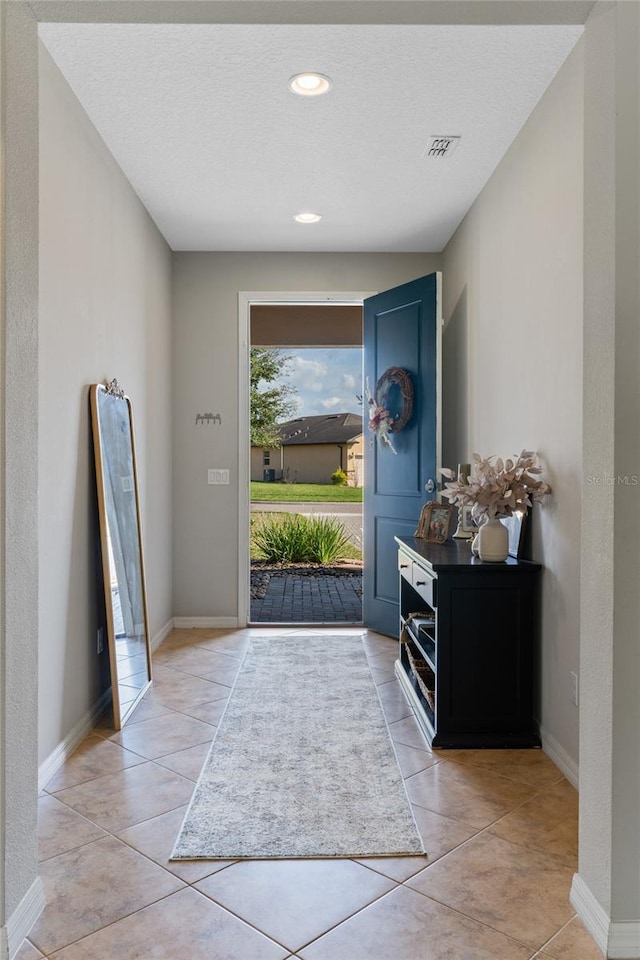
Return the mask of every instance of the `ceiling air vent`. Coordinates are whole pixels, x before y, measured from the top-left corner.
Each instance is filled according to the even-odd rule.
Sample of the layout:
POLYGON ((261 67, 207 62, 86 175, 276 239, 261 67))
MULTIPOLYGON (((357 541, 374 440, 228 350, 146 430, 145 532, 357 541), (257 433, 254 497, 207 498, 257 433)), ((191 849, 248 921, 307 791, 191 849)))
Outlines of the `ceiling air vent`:
POLYGON ((432 136, 422 155, 423 158, 447 158, 453 153, 461 138, 459 135, 449 136, 432 136))

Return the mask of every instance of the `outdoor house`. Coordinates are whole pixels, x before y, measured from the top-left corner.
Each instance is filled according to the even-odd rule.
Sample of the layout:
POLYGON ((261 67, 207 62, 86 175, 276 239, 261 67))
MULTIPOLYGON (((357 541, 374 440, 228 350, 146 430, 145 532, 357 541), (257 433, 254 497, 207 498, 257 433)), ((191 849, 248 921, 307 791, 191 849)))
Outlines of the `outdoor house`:
POLYGON ((277 481, 324 484, 331 483, 331 476, 338 467, 347 474, 349 486, 362 486, 363 440, 362 415, 353 413, 340 413, 296 418, 281 424, 279 428, 281 443, 279 448, 268 450, 258 447, 251 447, 251 481, 277 481))

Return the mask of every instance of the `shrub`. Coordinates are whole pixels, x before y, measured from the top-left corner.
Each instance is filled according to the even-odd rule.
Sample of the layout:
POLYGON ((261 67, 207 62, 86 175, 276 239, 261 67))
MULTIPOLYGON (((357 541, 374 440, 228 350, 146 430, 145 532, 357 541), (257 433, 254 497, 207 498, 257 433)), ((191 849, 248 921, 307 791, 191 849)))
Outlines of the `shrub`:
POLYGON ((301 523, 306 518, 292 514, 286 514, 273 517, 265 516, 260 527, 253 532, 253 539, 260 555, 265 559, 271 562, 298 562, 301 554, 306 552, 305 524, 301 523))
POLYGON ((329 564, 341 558, 349 546, 349 540, 346 534, 344 526, 334 517, 316 517, 310 519, 312 523, 311 536, 312 555, 311 559, 318 563, 329 564))
POLYGON ((331 474, 331 480, 332 484, 345 486, 348 485, 348 477, 346 473, 339 467, 331 474))
POLYGON ((350 544, 343 525, 334 517, 310 517, 294 514, 287 514, 274 517, 266 517, 260 527, 253 531, 253 540, 261 557, 269 562, 310 563, 330 564, 343 556, 350 544))

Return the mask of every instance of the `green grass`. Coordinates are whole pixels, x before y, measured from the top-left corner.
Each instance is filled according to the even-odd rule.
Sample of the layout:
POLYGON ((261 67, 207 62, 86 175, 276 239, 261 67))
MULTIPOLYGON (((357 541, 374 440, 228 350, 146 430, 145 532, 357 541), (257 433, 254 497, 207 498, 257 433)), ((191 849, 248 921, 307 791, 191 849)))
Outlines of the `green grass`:
MULTIPOLYGON (((265 559, 265 553, 259 544, 264 542, 265 526, 269 537, 268 528, 272 527, 274 523, 287 526, 296 524, 298 520, 303 522, 303 527, 308 519, 298 514, 283 513, 272 511, 264 512, 252 511, 250 529, 250 553, 251 559, 265 559)), ((340 559, 362 560, 362 553, 357 547, 347 541, 338 551, 340 559)), ((277 562, 286 562, 287 558, 288 543, 279 553, 277 562)), ((298 538, 294 535, 294 539, 298 538)))
POLYGON ((305 484, 301 483, 287 484, 276 482, 251 482, 250 489, 251 502, 362 502, 363 488, 349 487, 331 484, 305 484))

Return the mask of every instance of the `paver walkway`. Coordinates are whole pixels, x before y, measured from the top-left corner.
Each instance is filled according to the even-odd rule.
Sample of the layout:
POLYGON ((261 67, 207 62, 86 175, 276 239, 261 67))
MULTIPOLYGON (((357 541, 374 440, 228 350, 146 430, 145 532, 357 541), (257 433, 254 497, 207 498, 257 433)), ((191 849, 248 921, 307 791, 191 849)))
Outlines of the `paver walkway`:
POLYGON ((252 575, 252 579, 269 577, 266 587, 256 592, 264 596, 252 597, 250 604, 250 620, 255 623, 358 623, 362 622, 362 576, 357 574, 326 575, 279 571, 267 574, 261 573, 252 575))

